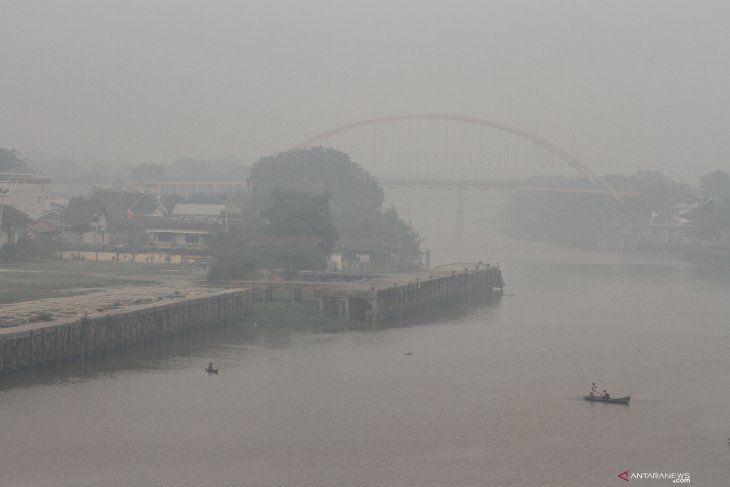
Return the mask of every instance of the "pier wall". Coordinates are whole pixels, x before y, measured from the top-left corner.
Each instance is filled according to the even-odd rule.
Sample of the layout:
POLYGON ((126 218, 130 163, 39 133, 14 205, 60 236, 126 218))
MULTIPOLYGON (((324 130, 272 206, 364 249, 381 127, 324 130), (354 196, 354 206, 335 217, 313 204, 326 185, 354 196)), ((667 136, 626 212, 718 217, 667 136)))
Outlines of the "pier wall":
POLYGON ((254 310, 254 290, 225 290, 198 297, 178 300, 172 303, 143 305, 137 307, 85 316, 78 319, 36 323, 7 328, 0 328, 0 373, 23 367, 31 367, 115 349, 120 349, 161 337, 190 332, 198 328, 227 321, 254 310))
POLYGON ((475 265, 465 268, 432 274, 420 274, 407 282, 394 282, 389 285, 371 286, 368 292, 324 292, 319 295, 319 316, 330 316, 379 323, 426 314, 444 311, 455 305, 468 305, 482 300, 493 292, 494 288, 501 289, 504 285, 500 268, 488 265, 475 265))
MULTIPOLYGON (((470 270, 466 269, 460 272, 453 271, 452 275, 440 276, 414 282, 399 286, 378 290, 376 300, 370 302, 373 322, 385 322, 406 317, 441 311, 453 305, 464 305, 481 300, 488 295, 492 293, 495 288, 501 289, 504 285, 500 270, 497 266, 470 270)), ((353 309, 352 302, 348 308, 353 309)))

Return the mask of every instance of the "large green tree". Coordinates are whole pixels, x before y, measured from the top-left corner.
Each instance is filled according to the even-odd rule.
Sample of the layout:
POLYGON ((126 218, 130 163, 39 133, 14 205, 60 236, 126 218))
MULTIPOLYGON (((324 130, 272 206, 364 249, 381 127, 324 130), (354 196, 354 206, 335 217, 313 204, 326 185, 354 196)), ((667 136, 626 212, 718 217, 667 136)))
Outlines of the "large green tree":
POLYGON ((315 193, 331 193, 330 205, 334 223, 340 236, 346 238, 370 238, 387 243, 398 249, 402 262, 412 262, 419 256, 421 239, 414 229, 400 218, 394 208, 384 209, 384 191, 371 175, 345 153, 330 148, 316 147, 310 149, 285 152, 260 159, 252 166, 249 179, 250 195, 249 204, 252 209, 259 210, 271 204, 274 198, 274 189, 315 193))
POLYGON ((327 193, 314 194, 297 191, 286 191, 275 188, 272 192, 272 199, 271 204, 261 210, 261 216, 267 221, 266 233, 282 235, 310 235, 320 237, 324 243, 324 249, 329 253, 337 240, 337 231, 332 222, 330 211, 330 201, 331 195, 327 193))
POLYGON ((211 259, 208 274, 209 281, 219 281, 255 278, 260 269, 284 269, 292 275, 299 269, 323 269, 326 264, 326 254, 321 248, 257 247, 252 245, 253 235, 236 226, 227 233, 221 232, 212 236, 209 244, 211 259))

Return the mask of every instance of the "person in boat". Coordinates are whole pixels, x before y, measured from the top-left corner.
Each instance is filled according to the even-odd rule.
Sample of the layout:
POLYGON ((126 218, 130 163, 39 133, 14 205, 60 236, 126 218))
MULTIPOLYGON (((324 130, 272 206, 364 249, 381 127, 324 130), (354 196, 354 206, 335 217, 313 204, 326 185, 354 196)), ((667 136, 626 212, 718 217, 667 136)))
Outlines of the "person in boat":
POLYGON ((209 362, 206 368, 207 371, 211 371, 214 370, 212 361, 210 364, 209 362))
POLYGON ((604 390, 602 395, 602 399, 610 399, 610 395, 608 394, 606 390, 604 390))
POLYGON ((590 397, 600 397, 601 395, 597 387, 595 382, 593 382, 589 394, 590 397))

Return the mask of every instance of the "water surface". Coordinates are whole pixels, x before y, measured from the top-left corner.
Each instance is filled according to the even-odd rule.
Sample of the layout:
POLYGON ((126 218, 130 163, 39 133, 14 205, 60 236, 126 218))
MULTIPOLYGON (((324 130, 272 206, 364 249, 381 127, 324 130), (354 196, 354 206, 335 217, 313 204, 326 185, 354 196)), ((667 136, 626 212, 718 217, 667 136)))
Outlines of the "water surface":
POLYGON ((57 370, 4 378, 0 384, 0 486, 254 485, 281 486, 567 485, 617 485, 619 471, 691 472, 693 485, 726 486, 730 465, 730 280, 727 266, 710 263, 689 263, 661 257, 607 254, 515 241, 472 229, 459 245, 432 240, 434 251, 443 260, 499 255, 508 286, 502 299, 462 316, 403 327, 331 333, 288 328, 228 328, 123 355, 116 355, 57 370), (633 395, 630 407, 587 403, 580 398, 593 380, 616 396, 633 395), (219 376, 207 376, 202 366, 213 359, 221 369, 219 376))

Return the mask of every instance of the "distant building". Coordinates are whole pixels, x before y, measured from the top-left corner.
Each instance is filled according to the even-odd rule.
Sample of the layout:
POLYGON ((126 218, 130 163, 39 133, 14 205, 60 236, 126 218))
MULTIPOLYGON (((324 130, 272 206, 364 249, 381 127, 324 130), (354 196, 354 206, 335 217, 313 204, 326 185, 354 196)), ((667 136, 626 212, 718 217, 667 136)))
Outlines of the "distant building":
POLYGON ((43 213, 49 210, 51 205, 50 194, 50 188, 51 180, 47 177, 43 175, 31 173, 7 172, 2 172, 0 175, 0 189, 7 189, 11 190, 4 196, 4 203, 21 211, 33 219, 40 217, 43 213))
POLYGON ((715 198, 696 196, 673 206, 666 212, 669 218, 668 223, 679 225, 688 225, 693 223, 693 215, 698 209, 712 201, 715 198))
POLYGON ((370 270, 373 267, 380 265, 386 265, 391 261, 393 254, 397 252, 397 248, 390 244, 374 239, 361 238, 359 239, 354 239, 342 238, 337 247, 338 251, 330 255, 328 262, 328 269, 332 271, 343 272, 362 272, 370 270))

